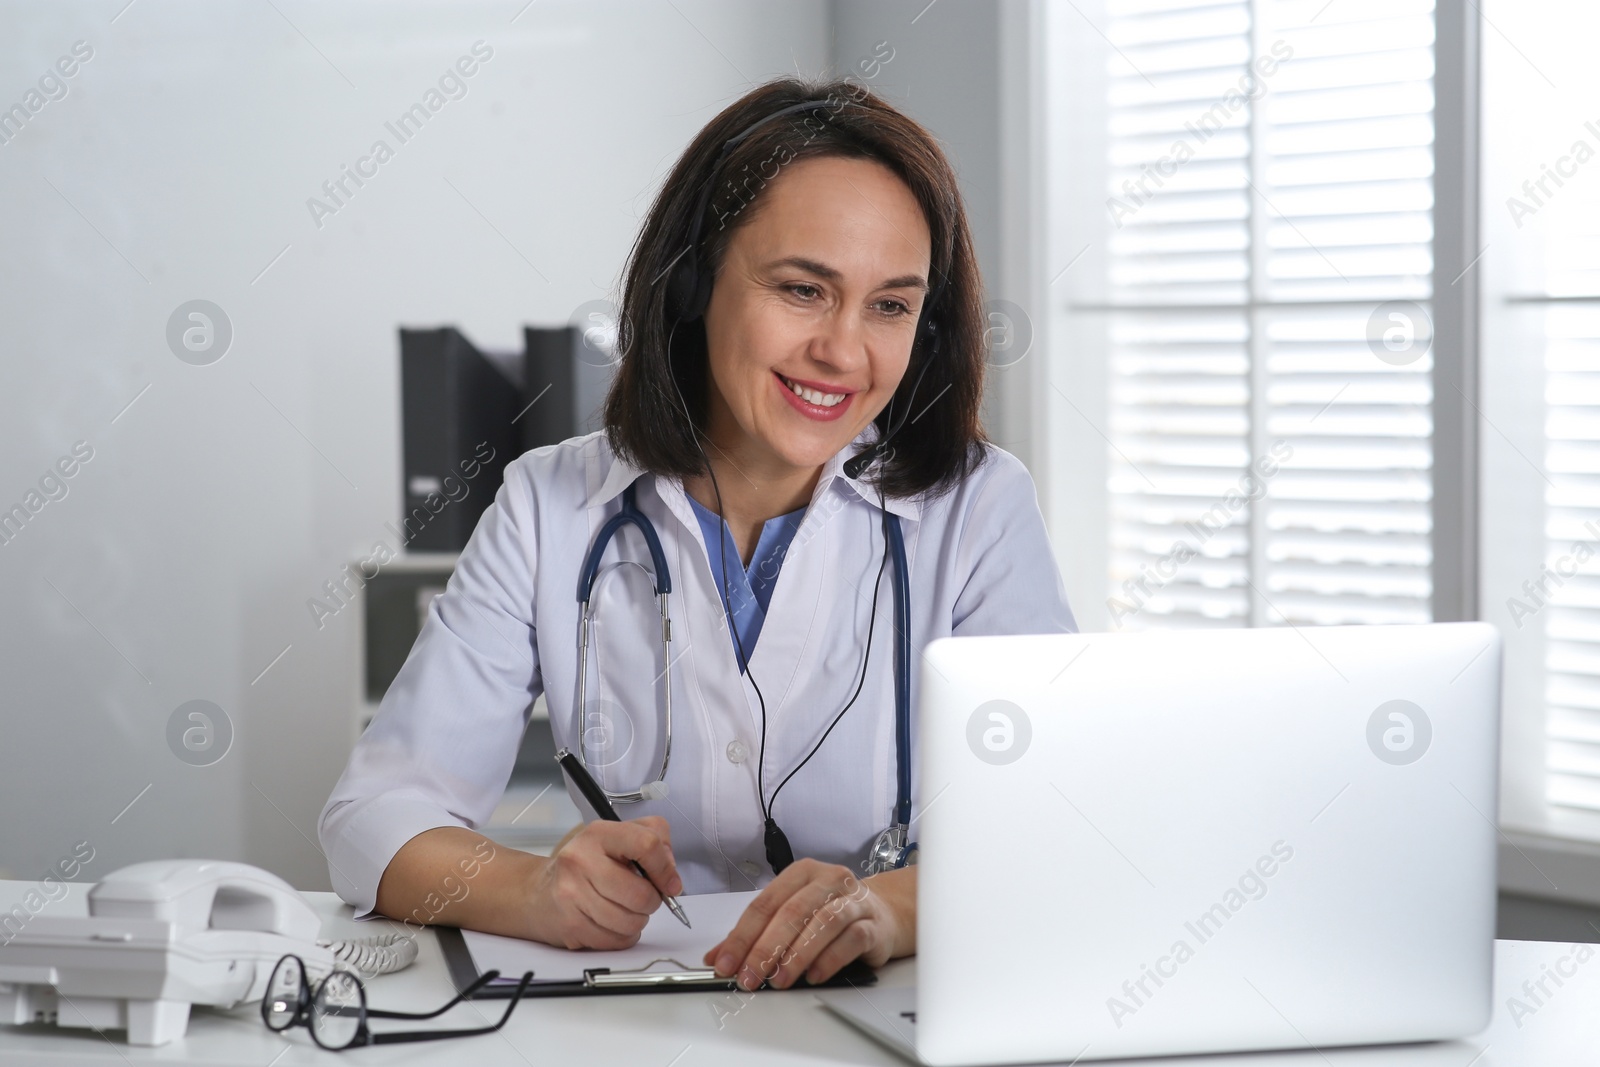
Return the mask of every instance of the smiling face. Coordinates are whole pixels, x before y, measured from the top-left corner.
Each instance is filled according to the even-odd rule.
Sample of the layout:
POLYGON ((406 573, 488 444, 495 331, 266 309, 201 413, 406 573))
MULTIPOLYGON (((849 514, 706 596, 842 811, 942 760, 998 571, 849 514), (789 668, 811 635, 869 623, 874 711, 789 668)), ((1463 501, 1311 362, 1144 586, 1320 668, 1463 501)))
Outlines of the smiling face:
POLYGON ((906 371, 929 274, 931 235, 923 213, 911 190, 883 164, 858 158, 816 157, 793 162, 766 189, 751 216, 730 238, 705 316, 710 371, 709 436, 742 467, 774 476, 805 469, 814 473, 850 442, 885 408, 906 371))

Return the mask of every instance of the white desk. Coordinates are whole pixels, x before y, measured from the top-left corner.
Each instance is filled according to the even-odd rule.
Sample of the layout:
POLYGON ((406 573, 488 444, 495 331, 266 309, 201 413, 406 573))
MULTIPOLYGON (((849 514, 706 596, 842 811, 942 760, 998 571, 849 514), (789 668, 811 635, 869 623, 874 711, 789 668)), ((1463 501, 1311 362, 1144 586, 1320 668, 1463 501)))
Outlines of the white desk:
MULTIPOLYGON (((329 1053, 316 1048, 303 1028, 283 1037, 266 1030, 253 1003, 227 1012, 197 1008, 185 1039, 154 1049, 130 1047, 112 1035, 38 1025, 0 1028, 0 1063, 55 1067, 162 1062, 287 1067, 303 1063, 470 1063, 478 1067, 557 1067, 577 1063, 589 1067, 705 1067, 716 1064, 882 1064, 903 1067, 906 1063, 823 1010, 807 992, 768 991, 745 997, 742 1009, 719 1022, 712 1005, 738 1006, 734 994, 684 993, 528 1000, 520 1004, 503 1032, 474 1038, 329 1053)), ((1179 1067, 1329 1067, 1395 1065, 1406 1067, 1589 1067, 1600 1062, 1600 953, 1585 963, 1534 1014, 1512 1021, 1505 1001, 1571 949, 1559 943, 1501 941, 1496 946, 1497 1017, 1488 1032, 1466 1041, 1427 1045, 1114 1062, 1179 1067)), ((425 933, 417 963, 404 972, 375 979, 367 986, 372 1007, 430 1011, 453 996, 437 942, 425 933)), ((327 892, 306 895, 325 917, 324 936, 366 936, 384 931, 384 925, 351 921, 352 911, 327 892)), ((457 1007, 439 1026, 472 1026, 505 1010, 503 1000, 457 1007)), ((913 984, 915 961, 901 961, 880 971, 880 984, 913 984)), ((52 914, 82 913, 84 886, 74 886, 73 896, 50 906, 52 914)), ((21 898, 27 883, 0 882, 0 906, 21 898)), ((394 1030, 427 1024, 375 1023, 394 1030)))

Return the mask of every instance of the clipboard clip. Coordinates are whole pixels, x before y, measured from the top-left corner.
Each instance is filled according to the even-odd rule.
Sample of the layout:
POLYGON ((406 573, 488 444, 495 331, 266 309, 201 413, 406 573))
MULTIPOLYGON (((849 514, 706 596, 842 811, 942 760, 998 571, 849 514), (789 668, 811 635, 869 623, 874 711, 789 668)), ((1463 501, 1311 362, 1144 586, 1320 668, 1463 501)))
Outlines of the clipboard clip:
POLYGON ((584 971, 584 986, 591 988, 639 987, 693 987, 698 986, 731 987, 734 979, 730 977, 718 977, 712 967, 688 967, 676 959, 658 958, 638 969, 614 970, 607 968, 591 968, 584 971), (673 969, 657 969, 659 965, 670 965, 673 969))

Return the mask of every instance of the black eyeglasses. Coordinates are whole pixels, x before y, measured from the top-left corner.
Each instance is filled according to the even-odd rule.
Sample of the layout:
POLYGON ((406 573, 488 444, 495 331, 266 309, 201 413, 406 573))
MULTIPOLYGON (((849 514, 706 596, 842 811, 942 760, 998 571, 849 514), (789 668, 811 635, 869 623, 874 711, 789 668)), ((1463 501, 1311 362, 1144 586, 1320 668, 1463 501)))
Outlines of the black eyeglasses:
POLYGON ((484 1034, 502 1029, 534 976, 532 971, 525 973, 500 1020, 492 1025, 472 1029, 432 1030, 374 1034, 367 1027, 368 1018, 424 1020, 434 1018, 451 1009, 498 976, 499 972, 490 970, 442 1007, 432 1012, 418 1013, 374 1010, 367 1007, 365 990, 359 978, 348 971, 334 970, 312 990, 303 961, 293 954, 283 956, 274 968, 261 1004, 262 1019, 270 1030, 281 1033, 297 1025, 307 1026, 316 1045, 330 1051, 370 1045, 414 1042, 484 1034))

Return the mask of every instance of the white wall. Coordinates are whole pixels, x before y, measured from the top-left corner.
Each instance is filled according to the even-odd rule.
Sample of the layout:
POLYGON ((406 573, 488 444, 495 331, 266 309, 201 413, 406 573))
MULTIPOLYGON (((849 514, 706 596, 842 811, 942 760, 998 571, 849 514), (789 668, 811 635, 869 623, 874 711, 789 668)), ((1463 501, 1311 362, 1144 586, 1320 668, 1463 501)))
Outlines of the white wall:
POLYGON ((581 2, 504 0, 405 7, 371 4, 107 2, 0 6, 0 107, 14 104, 78 40, 94 53, 0 154, 0 509, 19 502, 50 466, 82 439, 95 455, 0 553, 0 811, 0 876, 32 877, 86 839, 96 851, 85 878, 141 858, 194 855, 240 858, 273 868, 305 888, 328 885, 313 822, 349 748, 358 641, 352 611, 317 629, 305 603, 399 511, 396 325, 458 323, 481 345, 518 347, 523 322, 563 322, 582 302, 607 294, 664 170, 703 122, 755 82, 785 72, 820 73, 829 61, 830 6, 820 2, 581 2), (235 328, 230 351, 209 367, 181 363, 166 346, 166 321, 177 305, 201 297, 222 306, 235 328), (211 767, 186 766, 169 749, 165 730, 174 708, 197 697, 221 706, 236 730, 231 751, 211 767), (383 129, 480 39, 494 55, 408 144, 383 129), (383 137, 396 154, 319 230, 305 202, 383 137))

